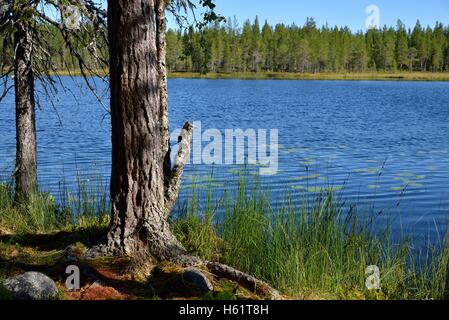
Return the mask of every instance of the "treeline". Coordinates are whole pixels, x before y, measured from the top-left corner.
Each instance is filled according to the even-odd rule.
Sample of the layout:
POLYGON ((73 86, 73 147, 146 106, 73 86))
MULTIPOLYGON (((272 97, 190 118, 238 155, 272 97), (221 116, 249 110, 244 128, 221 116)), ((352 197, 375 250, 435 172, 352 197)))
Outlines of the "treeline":
MULTIPOLYGON (((167 30, 167 66, 169 71, 190 72, 227 72, 296 72, 307 73, 329 72, 400 71, 429 71, 436 72, 449 71, 449 26, 445 26, 441 23, 436 23, 434 27, 423 27, 418 21, 413 29, 407 29, 401 21, 394 27, 387 27, 354 33, 347 27, 318 27, 313 19, 309 18, 303 26, 279 24, 272 26, 267 23, 261 26, 257 18, 251 23, 248 19, 241 28, 235 18, 223 23, 216 23, 201 30, 191 28, 185 31, 167 30)), ((51 65, 52 70, 79 69, 78 60, 64 44, 64 40, 54 26, 47 26, 49 36, 40 40, 45 41, 49 50, 51 65)), ((105 41, 95 38, 88 31, 80 32, 83 43, 89 43, 90 48, 78 48, 78 52, 85 55, 82 59, 92 68, 101 68, 97 59, 92 59, 92 47, 104 56, 108 54, 105 41)), ((0 65, 9 66, 13 58, 12 39, 0 38, 0 65), (9 40, 10 54, 5 54, 3 47, 8 45, 9 40)))
MULTIPOLYGON (((64 38, 56 26, 43 22, 39 22, 34 27, 41 37, 33 39, 34 51, 33 67, 37 73, 47 71, 76 70, 80 69, 80 59, 86 69, 99 69, 105 67, 104 62, 108 61, 108 50, 106 40, 103 36, 94 31, 94 27, 89 23, 84 23, 82 28, 76 31, 76 36, 71 36, 70 41, 70 45, 67 45, 68 40, 64 38)), ((6 70, 12 65, 14 58, 14 40, 12 35, 6 36, 0 34, 0 70, 6 70)))
POLYGON ((248 19, 240 28, 236 19, 228 19, 226 23, 217 23, 201 31, 191 29, 185 32, 169 30, 167 34, 168 47, 167 62, 170 71, 217 72, 258 72, 262 71, 285 72, 352 72, 375 71, 431 71, 436 72, 449 71, 449 27, 437 22, 434 28, 424 27, 418 21, 413 29, 407 29, 400 20, 395 27, 387 27, 354 33, 347 27, 339 28, 326 26, 319 28, 311 17, 303 26, 278 24, 273 27, 266 22, 261 27, 257 18, 252 24, 248 19))

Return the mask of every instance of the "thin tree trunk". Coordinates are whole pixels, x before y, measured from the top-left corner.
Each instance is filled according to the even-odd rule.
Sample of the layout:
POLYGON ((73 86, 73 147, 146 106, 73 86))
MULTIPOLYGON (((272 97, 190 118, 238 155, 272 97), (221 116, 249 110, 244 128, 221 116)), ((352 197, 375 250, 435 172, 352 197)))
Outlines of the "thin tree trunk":
POLYGON ((16 197, 16 202, 27 201, 32 194, 37 191, 37 173, 35 109, 34 88, 34 74, 32 68, 32 52, 33 48, 32 39, 32 33, 28 24, 18 23, 18 30, 15 34, 15 53, 14 70, 16 116, 16 166, 15 171, 16 197))

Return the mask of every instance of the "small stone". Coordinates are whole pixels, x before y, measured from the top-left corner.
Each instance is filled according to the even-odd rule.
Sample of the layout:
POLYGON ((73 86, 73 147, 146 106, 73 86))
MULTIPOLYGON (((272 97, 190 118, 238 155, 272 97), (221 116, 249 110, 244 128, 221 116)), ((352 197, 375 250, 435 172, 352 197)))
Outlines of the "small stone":
POLYGON ((195 286, 201 293, 205 293, 209 292, 213 290, 213 286, 209 279, 207 278, 201 270, 194 268, 188 268, 184 270, 183 275, 183 281, 187 283, 195 286))
POLYGON ((54 281, 44 274, 37 272, 27 272, 23 274, 6 280, 5 280, 3 284, 6 289, 10 291, 14 295, 16 299, 25 300, 48 300, 55 299, 57 295, 58 290, 54 281))
POLYGON ((76 247, 73 244, 65 249, 65 253, 67 260, 67 262, 73 264, 77 263, 76 247))

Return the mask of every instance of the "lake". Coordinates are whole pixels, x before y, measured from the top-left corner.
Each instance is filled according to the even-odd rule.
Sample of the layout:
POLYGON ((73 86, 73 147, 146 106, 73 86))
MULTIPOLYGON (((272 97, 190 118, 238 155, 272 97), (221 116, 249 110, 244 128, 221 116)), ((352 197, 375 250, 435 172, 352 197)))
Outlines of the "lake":
MULTIPOLYGON (((397 228, 408 230, 417 237, 436 234, 445 228, 449 218, 449 83, 436 82, 324 81, 214 80, 169 79, 170 123, 172 128, 180 128, 185 120, 200 121, 203 129, 214 128, 221 130, 239 128, 244 130, 249 128, 279 129, 279 171, 274 175, 262 178, 263 187, 270 190, 274 207, 278 205, 286 193, 290 193, 294 202, 299 205, 303 196, 312 197, 322 188, 334 188, 339 198, 344 199, 346 205, 357 204, 358 210, 395 219, 397 228)), ((78 179, 85 181, 102 181, 104 189, 108 188, 110 165, 110 118, 79 78, 63 77, 61 81, 67 89, 63 90, 61 84, 53 103, 41 95, 37 119, 39 176, 41 189, 51 191, 57 196, 62 186, 76 195, 78 179)), ((223 189, 234 187, 238 171, 256 172, 257 166, 219 165, 189 165, 186 170, 181 201, 188 195, 193 180, 202 185, 213 170, 214 197, 219 198, 223 189)), ((0 131, 0 177, 6 181, 11 175, 15 155, 14 100, 10 94, 1 104, 0 131)), ((97 86, 107 101, 106 84, 95 80, 97 86)))

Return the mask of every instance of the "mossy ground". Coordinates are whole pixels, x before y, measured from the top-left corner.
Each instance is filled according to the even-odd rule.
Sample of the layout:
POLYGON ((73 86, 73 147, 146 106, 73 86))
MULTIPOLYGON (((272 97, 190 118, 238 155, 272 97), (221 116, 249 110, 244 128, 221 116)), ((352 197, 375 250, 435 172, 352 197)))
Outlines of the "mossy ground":
MULTIPOLYGON (((30 271, 42 272, 54 280, 59 290, 58 300, 158 300, 162 299, 217 300, 258 300, 263 299, 234 282, 224 279, 215 279, 211 277, 215 290, 204 295, 183 280, 183 268, 170 262, 155 263, 150 256, 138 256, 131 258, 113 259, 109 258, 86 261, 82 260, 82 255, 89 246, 103 236, 106 230, 101 228, 80 229, 76 231, 62 231, 46 233, 15 234, 3 226, 0 230, 0 280, 15 276, 30 271), (66 289, 65 283, 67 275, 65 271, 69 264, 65 250, 70 245, 74 246, 76 255, 78 259, 77 264, 81 270, 81 289, 74 291, 66 289)), ((341 299, 344 294, 345 298, 362 299, 370 298, 364 293, 354 290, 340 295, 317 292, 299 292, 293 296, 283 295, 284 299, 314 300, 341 299)), ((8 300, 14 297, 0 285, 0 300, 8 300)), ((222 239, 214 236, 218 248, 224 245, 222 239)), ((372 298, 382 298, 380 295, 372 298)), ((184 238, 186 245, 188 240, 184 238)))
MULTIPOLYGON (((16 235, 2 227, 0 234, 0 279, 9 278, 30 271, 42 272, 54 280, 59 290, 58 299, 65 300, 143 300, 166 299, 249 300, 256 300, 260 298, 232 281, 211 279, 214 285, 214 291, 204 294, 188 283, 183 280, 183 269, 179 266, 169 262, 155 263, 148 257, 139 257, 117 259, 105 258, 87 262, 81 258, 92 238, 86 238, 85 234, 92 234, 92 230, 85 230, 74 232, 63 231, 46 234, 38 234, 16 235), (71 264, 67 259, 65 248, 74 241, 78 241, 74 245, 77 258, 79 259, 76 264, 81 269, 81 286, 80 290, 73 291, 66 288, 65 283, 67 276, 65 272, 67 266, 71 264)), ((0 300, 13 298, 11 294, 0 285, 0 300)), ((99 228, 98 235, 103 234, 104 230, 99 228)))

